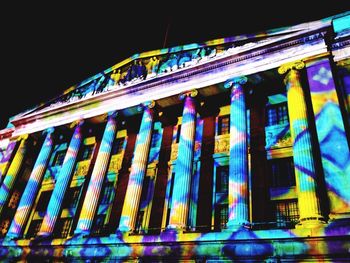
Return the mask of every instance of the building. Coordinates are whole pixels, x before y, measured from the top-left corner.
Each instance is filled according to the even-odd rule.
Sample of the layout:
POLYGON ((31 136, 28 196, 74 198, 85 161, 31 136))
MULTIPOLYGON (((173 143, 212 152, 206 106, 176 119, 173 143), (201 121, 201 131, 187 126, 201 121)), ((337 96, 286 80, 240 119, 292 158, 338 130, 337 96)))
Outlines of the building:
POLYGON ((0 257, 5 261, 92 262, 291 262, 299 261, 316 262, 344 262, 350 259, 350 45, 350 11, 327 18, 247 36, 245 35, 137 54, 68 89, 62 95, 35 108, 10 118, 8 127, 0 131, 1 145, 0 225, 1 237, 0 257))

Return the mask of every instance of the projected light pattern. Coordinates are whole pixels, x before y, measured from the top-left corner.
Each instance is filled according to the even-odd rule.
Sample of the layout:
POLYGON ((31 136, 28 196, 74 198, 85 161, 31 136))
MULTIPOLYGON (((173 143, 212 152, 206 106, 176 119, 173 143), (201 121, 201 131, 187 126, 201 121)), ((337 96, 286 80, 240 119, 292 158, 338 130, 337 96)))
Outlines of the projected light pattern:
POLYGON ((28 219, 31 209, 37 194, 44 175, 47 164, 52 150, 53 144, 53 134, 54 130, 55 129, 51 128, 43 132, 44 135, 47 134, 34 166, 28 182, 22 196, 18 207, 16 213, 12 222, 7 236, 12 237, 19 237, 21 234, 25 225, 25 223, 28 219))
POLYGON ((348 142, 346 137, 345 130, 341 113, 337 94, 328 58, 308 64, 307 72, 311 95, 312 105, 315 116, 317 134, 320 147, 323 169, 328 191, 328 195, 330 202, 330 207, 331 217, 337 216, 337 214, 350 213, 350 155, 348 142))
POLYGON ((248 170, 247 141, 247 120, 245 96, 244 93, 243 86, 247 81, 247 77, 239 77, 241 78, 236 78, 226 81, 225 85, 226 89, 232 87, 231 94, 230 119, 230 149, 229 172, 229 184, 228 203, 229 201, 228 221, 227 226, 235 228, 244 225, 248 225, 248 170))
POLYGON ((6 150, 0 152, 0 160, 1 158, 0 167, 0 183, 2 183, 3 178, 6 174, 9 164, 10 159, 13 153, 17 143, 16 141, 12 141, 7 145, 6 150))
POLYGON ((8 156, 3 158, 1 166, 6 175, 0 190, 0 260, 7 262, 204 262, 350 262, 349 125, 345 110, 350 110, 349 54, 350 48, 350 10, 345 15, 259 34, 176 47, 138 54, 86 80, 68 90, 61 96, 34 110, 15 117, 10 130, 0 131, 0 146, 8 146, 8 156), (82 138, 82 122, 76 127, 69 146, 65 140, 65 125, 81 118, 91 124, 91 137, 82 138), (52 126, 57 127, 58 143, 49 136, 41 147, 38 140, 41 131, 52 126), (89 159, 76 159, 82 142, 85 146, 100 145, 97 153, 92 146, 89 159), (72 190, 78 197, 73 204, 62 204, 66 193, 72 190), (125 138, 123 150, 115 154, 113 142, 125 138), (117 131, 116 111, 124 117, 123 130, 117 131), (111 112, 105 125, 102 139, 99 130, 107 112, 111 112), (45 202, 39 210, 41 197, 50 196, 49 205, 45 202), (29 133, 30 143, 17 136, 29 133), (139 104, 143 105, 142 112, 136 112, 139 104), (151 99, 157 99, 157 109, 154 101, 142 103, 151 99), (36 200, 35 211, 29 209, 36 200), (260 196, 267 196, 263 200, 255 201, 260 196), (334 75, 332 62, 337 66, 334 75), (188 93, 189 87, 197 90, 188 93), (10 151, 18 137, 17 145, 10 151), (41 188, 37 190, 43 177, 41 188))
POLYGON ((114 139, 116 134, 117 126, 116 113, 112 113, 108 115, 108 119, 98 153, 92 173, 82 208, 77 227, 75 231, 76 234, 81 233, 89 233, 91 229, 93 219, 96 212, 97 207, 101 191, 108 165, 110 155, 114 139))
POLYGON ((152 131, 154 118, 154 102, 150 102, 143 105, 144 110, 141 123, 140 129, 138 134, 136 143, 135 148, 135 153, 134 157, 132 161, 131 169, 129 177, 128 185, 119 226, 119 229, 123 231, 129 231, 134 229, 136 220, 136 216, 139 206, 139 202, 141 195, 144 178, 147 166, 148 157, 152 135, 152 131))
POLYGON ((304 62, 296 62, 294 63, 286 64, 279 68, 279 72, 282 74, 288 72, 285 78, 287 93, 291 136, 293 140, 293 155, 295 170, 297 191, 298 195, 298 203, 300 214, 300 220, 307 224, 309 220, 311 224, 315 221, 322 220, 318 195, 316 172, 313 158, 311 138, 307 115, 307 105, 306 105, 304 92, 300 82, 300 78, 298 70, 304 68, 304 62))
POLYGON ((1 185, 0 190, 0 214, 1 214, 4 207, 4 206, 8 200, 11 191, 19 174, 23 161, 25 155, 27 150, 26 148, 27 138, 28 140, 28 135, 27 135, 20 138, 20 143, 13 160, 12 161, 9 167, 6 175, 1 185))
POLYGON ((180 135, 180 139, 178 147, 178 156, 176 162, 174 184, 171 203, 171 208, 168 228, 181 229, 185 228, 187 224, 190 194, 190 187, 192 175, 194 142, 196 125, 196 107, 194 98, 198 93, 195 89, 194 91, 181 95, 184 100, 184 105, 182 117, 182 121, 180 135))
POLYGON ((51 197, 48 205, 46 213, 44 217, 42 225, 40 229, 39 235, 46 236, 51 235, 53 231, 56 222, 59 216, 66 191, 71 180, 72 173, 76 160, 79 150, 80 145, 82 140, 82 128, 84 121, 79 121, 76 126, 66 154, 59 174, 51 197))

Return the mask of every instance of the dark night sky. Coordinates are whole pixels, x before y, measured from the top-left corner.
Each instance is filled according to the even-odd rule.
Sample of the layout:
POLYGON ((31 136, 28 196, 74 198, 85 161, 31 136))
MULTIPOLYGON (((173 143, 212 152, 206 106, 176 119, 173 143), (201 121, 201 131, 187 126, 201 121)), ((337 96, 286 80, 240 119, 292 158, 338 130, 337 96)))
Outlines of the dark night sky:
POLYGON ((159 49, 163 47, 168 24, 168 32, 165 47, 201 42, 218 38, 247 34, 251 34, 269 29, 281 27, 319 19, 350 10, 350 4, 346 5, 346 0, 315 1, 315 5, 308 1, 279 1, 280 4, 257 4, 252 1, 243 0, 240 5, 223 3, 216 1, 212 3, 189 6, 169 2, 163 7, 141 6, 135 1, 124 1, 128 3, 120 6, 98 2, 81 6, 73 6, 53 3, 20 3, 16 1, 0 8, 1 48, 1 80, 0 129, 5 128, 8 118, 51 98, 55 97, 71 86, 107 68, 136 53, 159 49), (303 3, 311 4, 308 8, 302 7, 303 3), (287 6, 294 2, 294 6, 287 6))

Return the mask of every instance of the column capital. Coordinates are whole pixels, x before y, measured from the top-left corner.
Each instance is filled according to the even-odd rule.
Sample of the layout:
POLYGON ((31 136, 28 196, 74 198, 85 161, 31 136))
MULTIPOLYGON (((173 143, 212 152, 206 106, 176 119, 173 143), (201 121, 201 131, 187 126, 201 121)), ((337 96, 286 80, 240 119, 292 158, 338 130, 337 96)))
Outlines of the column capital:
POLYGON ((232 87, 235 88, 236 85, 243 85, 247 83, 248 79, 246 76, 241 76, 237 77, 231 78, 225 81, 224 86, 227 90, 228 89, 232 87))
POLYGON ((49 127, 51 128, 48 128, 44 130, 43 129, 42 135, 46 135, 54 133, 55 129, 54 127, 49 127))
POLYGON ((15 138, 15 141, 19 141, 28 139, 29 135, 30 134, 21 134, 23 135, 19 135, 19 136, 15 138))
POLYGON ((72 122, 69 126, 69 128, 73 128, 79 125, 80 126, 82 126, 84 124, 84 120, 82 119, 78 119, 80 120, 76 120, 72 122))
POLYGON ((119 115, 118 111, 112 111, 107 113, 107 117, 111 117, 115 118, 119 115))
POLYGON ((287 63, 282 65, 278 68, 278 73, 282 75, 283 74, 284 74, 290 70, 294 69, 296 70, 300 70, 304 68, 305 66, 305 65, 304 61, 303 61, 299 60, 301 61, 296 61, 287 63))
POLYGON ((144 110, 145 108, 154 109, 156 106, 156 102, 153 100, 149 100, 151 101, 147 101, 140 104, 137 108, 138 111, 140 112, 144 110))
POLYGON ((188 96, 193 98, 197 96, 198 94, 198 90, 194 89, 183 93, 179 95, 179 99, 182 100, 183 100, 188 96))

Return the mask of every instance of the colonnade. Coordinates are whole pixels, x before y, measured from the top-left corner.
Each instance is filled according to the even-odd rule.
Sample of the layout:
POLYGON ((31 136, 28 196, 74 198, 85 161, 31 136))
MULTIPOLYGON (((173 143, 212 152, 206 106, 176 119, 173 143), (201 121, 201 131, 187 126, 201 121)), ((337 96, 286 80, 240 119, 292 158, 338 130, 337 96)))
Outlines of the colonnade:
MULTIPOLYGON (((311 227, 325 222, 325 217, 320 205, 320 193, 319 180, 314 157, 314 145, 312 141, 313 134, 309 125, 308 106, 299 71, 305 67, 305 63, 300 61, 283 65, 278 70, 279 74, 283 74, 286 87, 289 112, 290 129, 293 142, 293 157, 295 166, 296 182, 301 225, 311 227)), ((249 226, 248 159, 248 140, 245 89, 249 79, 245 76, 230 78, 223 85, 230 90, 230 145, 228 207, 228 230, 243 226, 249 226)), ((193 171, 193 156, 195 140, 198 90, 193 90, 179 95, 183 103, 182 122, 173 190, 168 229, 185 229, 188 224, 189 205, 191 180, 193 171)), ((142 104, 142 118, 131 165, 128 184, 118 230, 123 231, 131 231, 135 229, 143 182, 147 169, 148 155, 150 150, 153 126, 157 112, 155 101, 142 104)), ((97 212, 99 198, 107 170, 113 143, 118 127, 118 112, 110 112, 108 116, 105 128, 82 207, 74 234, 90 234, 94 217, 97 212)), ((22 235, 41 183, 55 140, 55 129, 51 128, 43 132, 44 140, 28 182, 23 193, 17 210, 8 232, 7 237, 18 237, 22 235)), ((77 121, 74 125, 74 131, 51 197, 38 236, 50 236, 53 232, 54 227, 62 207, 64 195, 69 185, 79 149, 83 140, 82 131, 84 121, 77 121)), ((18 140, 19 146, 0 188, 0 214, 9 197, 24 158, 26 150, 26 135, 18 140)), ((326 153, 330 150, 321 144, 321 153, 326 153)), ((349 147, 343 147, 342 150, 349 154, 349 147)), ((340 112, 339 105, 334 110, 340 112)))

